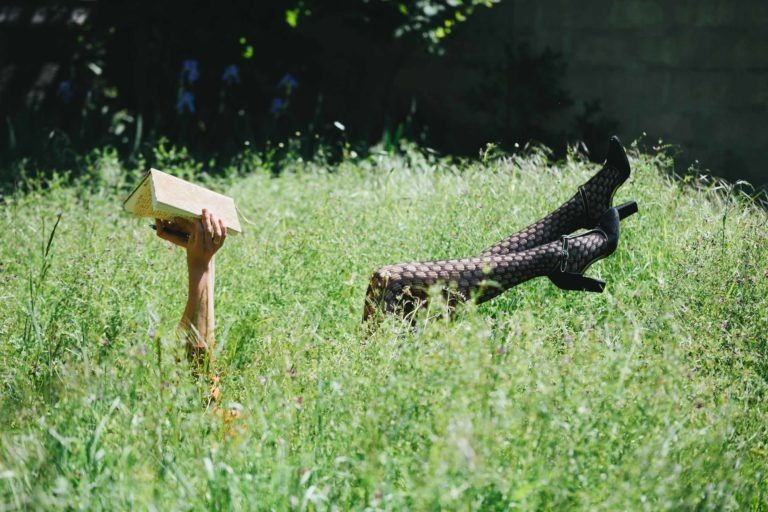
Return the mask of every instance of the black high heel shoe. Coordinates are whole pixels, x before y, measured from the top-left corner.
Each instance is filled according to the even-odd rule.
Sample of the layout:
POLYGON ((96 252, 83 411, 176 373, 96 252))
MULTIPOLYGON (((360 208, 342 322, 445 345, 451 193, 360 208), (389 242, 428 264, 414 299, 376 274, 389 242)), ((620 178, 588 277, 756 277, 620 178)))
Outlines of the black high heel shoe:
MULTIPOLYGON (((587 181, 581 185, 573 196, 552 212, 541 219, 484 250, 479 256, 489 256, 519 252, 549 243, 559 239, 563 235, 582 229, 588 229, 596 225, 603 213, 612 207, 615 191, 630 177, 630 168, 627 156, 618 138, 614 136, 609 139, 607 159, 601 169, 587 181)), ((621 220, 637 212, 637 205, 633 200, 616 207, 621 220)))
POLYGON ((615 207, 619 215, 619 220, 623 220, 628 217, 638 212, 638 205, 635 200, 631 200, 615 207))
POLYGON ((618 246, 620 228, 621 210, 626 217, 637 211, 637 204, 632 201, 618 207, 609 209, 600 217, 598 225, 593 229, 577 235, 566 235, 562 237, 562 257, 559 267, 547 275, 553 284, 564 290, 596 292, 600 293, 604 291, 606 283, 601 280, 584 276, 584 272, 595 262, 612 254, 618 246))
MULTIPOLYGON (((583 208, 583 219, 590 224, 582 224, 581 228, 587 228, 599 219, 604 212, 611 208, 613 197, 616 191, 630 176, 630 167, 627 155, 617 136, 612 136, 609 141, 606 161, 602 169, 585 183, 578 187, 578 195, 580 196, 583 208)), ((626 202, 623 206, 630 204, 626 202)))

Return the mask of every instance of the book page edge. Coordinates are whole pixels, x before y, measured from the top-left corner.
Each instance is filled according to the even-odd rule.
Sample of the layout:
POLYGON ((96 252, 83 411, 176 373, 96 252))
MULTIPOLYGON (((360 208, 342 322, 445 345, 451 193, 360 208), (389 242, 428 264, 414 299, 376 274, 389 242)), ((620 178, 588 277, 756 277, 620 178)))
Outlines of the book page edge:
POLYGON ((129 200, 131 200, 138 192, 144 183, 148 178, 151 174, 151 168, 142 178, 123 202, 123 206, 125 210, 131 212, 131 210, 128 210, 127 204, 129 200))

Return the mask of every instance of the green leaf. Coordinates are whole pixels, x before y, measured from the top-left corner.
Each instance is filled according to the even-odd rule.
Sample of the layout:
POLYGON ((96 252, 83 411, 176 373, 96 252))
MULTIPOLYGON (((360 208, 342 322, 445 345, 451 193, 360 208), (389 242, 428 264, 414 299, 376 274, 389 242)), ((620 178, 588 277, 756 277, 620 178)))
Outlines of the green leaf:
POLYGON ((289 9, 285 11, 285 20, 288 25, 293 28, 297 27, 300 12, 298 8, 296 9, 289 9))

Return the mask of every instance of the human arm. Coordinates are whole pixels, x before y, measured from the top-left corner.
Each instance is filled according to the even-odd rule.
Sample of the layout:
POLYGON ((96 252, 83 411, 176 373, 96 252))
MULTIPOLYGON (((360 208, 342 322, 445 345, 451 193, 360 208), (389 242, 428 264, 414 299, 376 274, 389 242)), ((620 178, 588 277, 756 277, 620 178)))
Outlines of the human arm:
POLYGON ((215 255, 226 239, 226 227, 225 222, 203 208, 201 219, 190 220, 186 219, 176 219, 172 221, 157 220, 157 235, 161 238, 169 241, 186 249, 188 276, 188 291, 186 305, 179 326, 185 340, 188 358, 197 371, 203 370, 214 346, 215 315, 214 311, 215 255))

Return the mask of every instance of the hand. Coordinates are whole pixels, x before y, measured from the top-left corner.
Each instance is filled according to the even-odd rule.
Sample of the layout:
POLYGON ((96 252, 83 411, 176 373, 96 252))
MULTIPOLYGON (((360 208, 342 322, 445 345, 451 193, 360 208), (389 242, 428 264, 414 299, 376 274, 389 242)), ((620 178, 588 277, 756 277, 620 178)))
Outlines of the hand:
POLYGON ((157 236, 163 239, 185 248, 187 247, 190 232, 194 229, 194 221, 182 218, 178 218, 171 221, 160 219, 155 219, 156 222, 155 227, 157 236))
POLYGON ((227 230, 224 221, 203 208, 201 218, 193 220, 180 218, 168 221, 157 220, 157 236, 187 249, 187 259, 190 267, 206 267, 215 254, 222 246, 226 238, 227 230))

